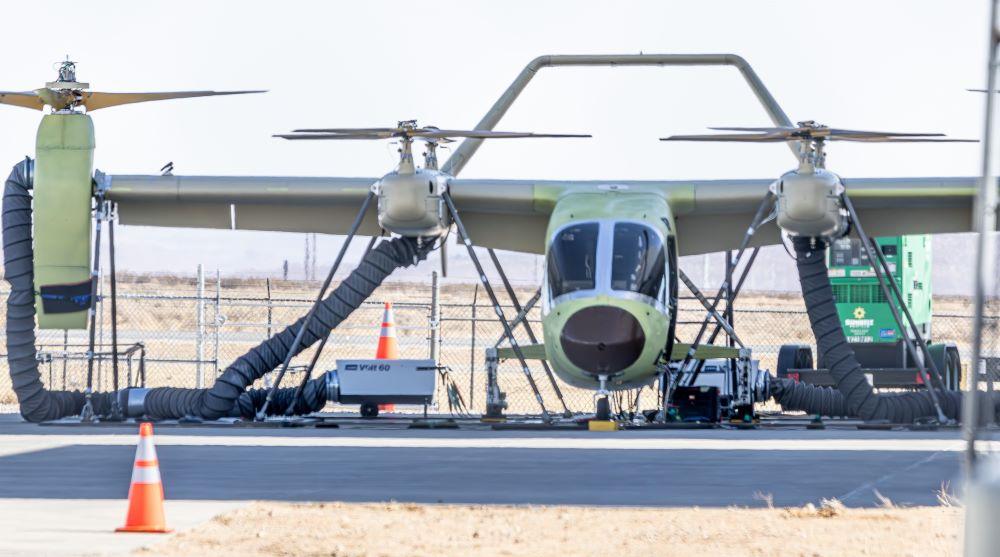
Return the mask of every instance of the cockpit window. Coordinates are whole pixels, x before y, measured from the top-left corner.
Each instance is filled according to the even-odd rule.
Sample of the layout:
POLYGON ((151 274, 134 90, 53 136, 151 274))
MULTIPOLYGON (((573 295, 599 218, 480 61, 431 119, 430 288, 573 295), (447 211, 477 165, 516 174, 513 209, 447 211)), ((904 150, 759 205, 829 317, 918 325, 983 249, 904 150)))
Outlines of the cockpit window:
POLYGON ((550 246, 547 263, 548 277, 552 299, 574 291, 595 289, 596 257, 599 227, 598 223, 585 223, 572 225, 561 230, 557 233, 550 246))
POLYGON ((611 289, 636 292, 655 299, 659 297, 665 271, 665 252, 660 238, 653 229, 643 224, 625 223, 616 223, 614 229, 614 235, 611 276, 611 289))

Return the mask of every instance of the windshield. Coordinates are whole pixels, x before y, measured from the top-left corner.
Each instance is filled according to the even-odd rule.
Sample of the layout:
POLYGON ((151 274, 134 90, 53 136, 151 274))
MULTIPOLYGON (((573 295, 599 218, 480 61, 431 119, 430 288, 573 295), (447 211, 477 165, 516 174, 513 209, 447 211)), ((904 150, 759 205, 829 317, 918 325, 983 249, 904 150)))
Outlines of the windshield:
POLYGON ((580 290, 590 290, 595 288, 595 267, 599 227, 597 223, 586 223, 568 226, 557 233, 550 246, 547 263, 548 277, 552 298, 580 290))
POLYGON ((614 237, 612 261, 611 289, 636 292, 656 299, 659 295, 665 271, 665 255, 662 242, 656 232, 646 225, 633 223, 617 223, 614 228, 614 237))

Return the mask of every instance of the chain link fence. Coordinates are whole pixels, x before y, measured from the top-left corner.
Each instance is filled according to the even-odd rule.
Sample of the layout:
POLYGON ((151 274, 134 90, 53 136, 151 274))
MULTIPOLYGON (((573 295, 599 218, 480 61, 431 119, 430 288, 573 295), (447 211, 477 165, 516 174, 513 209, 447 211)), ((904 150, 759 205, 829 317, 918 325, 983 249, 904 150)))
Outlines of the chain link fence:
MULTIPOLYGON (((223 369, 256 345, 304 315, 313 302, 318 283, 209 278, 204 281, 126 276, 119 279, 117 340, 119 345, 118 386, 134 385, 191 387, 210 386, 223 369)), ((334 367, 338 358, 374 358, 385 301, 393 301, 400 358, 430 358, 436 341, 439 363, 446 367, 464 406, 473 414, 485 411, 485 348, 497 345, 503 331, 482 289, 476 285, 448 284, 441 287, 438 299, 439 320, 436 324, 431 284, 388 283, 335 330, 317 365, 317 373, 334 367)), ((734 325, 743 342, 751 347, 762 368, 774 370, 780 345, 792 343, 813 344, 812 334, 799 296, 745 293, 734 307, 734 325)), ((88 331, 38 331, 39 358, 42 380, 49 389, 72 390, 86 388, 88 331)), ((957 343, 964 359, 971 353, 968 341, 972 325, 971 308, 963 299, 947 299, 934 303, 942 308, 933 318, 933 341, 957 343)), ((595 393, 548 379, 540 361, 527 362, 549 412, 575 411, 591 411, 595 393)), ((111 356, 111 308, 106 297, 98 311, 93 376, 95 390, 113 390, 115 381, 111 356)), ((513 414, 536 414, 541 410, 516 360, 500 364, 497 378, 513 414)), ((688 343, 695 336, 706 313, 695 299, 682 297, 677 336, 688 343)), ((618 395, 614 405, 652 407, 656 396, 649 388, 618 395)), ((996 344, 998 319, 991 307, 987 333, 986 357, 1000 356, 1000 345, 996 344)), ((294 359, 284 386, 295 385, 313 353, 310 348, 294 359)), ((0 403, 15 403, 5 357, 0 364, 0 403)), ((540 308, 534 307, 527 319, 541 342, 540 308)), ((449 411, 443 384, 438 392, 438 411, 449 411)), ((519 343, 531 343, 522 326, 515 329, 519 343)), ((534 289, 519 288, 519 300, 526 303, 534 289)), ((503 306, 509 320, 517 313, 511 305, 503 306)), ((100 290, 106 294, 110 289, 105 279, 100 290)), ((270 375, 257 386, 269 384, 270 375)))

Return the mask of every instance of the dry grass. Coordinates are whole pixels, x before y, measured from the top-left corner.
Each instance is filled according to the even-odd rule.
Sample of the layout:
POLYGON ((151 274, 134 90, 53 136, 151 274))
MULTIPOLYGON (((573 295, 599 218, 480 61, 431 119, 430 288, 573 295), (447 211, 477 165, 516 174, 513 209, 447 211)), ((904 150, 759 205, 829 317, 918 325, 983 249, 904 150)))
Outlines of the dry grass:
POLYGON ((944 507, 849 509, 835 501, 826 501, 818 507, 764 509, 642 508, 609 508, 545 506, 427 505, 393 503, 371 504, 324 503, 317 504, 257 503, 219 517, 189 532, 181 533, 162 544, 140 550, 141 555, 185 556, 189 555, 248 556, 256 555, 305 556, 451 556, 460 555, 505 556, 573 555, 582 557, 615 555, 880 556, 931 555, 938 557, 958 554, 963 515, 959 509, 944 507))

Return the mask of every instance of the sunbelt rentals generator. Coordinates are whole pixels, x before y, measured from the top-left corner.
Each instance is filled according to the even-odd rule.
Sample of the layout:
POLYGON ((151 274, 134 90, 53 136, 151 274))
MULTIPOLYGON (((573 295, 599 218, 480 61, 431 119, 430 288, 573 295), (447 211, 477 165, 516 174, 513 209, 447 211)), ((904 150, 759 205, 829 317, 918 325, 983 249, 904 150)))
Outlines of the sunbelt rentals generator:
MULTIPOLYGON (((900 300, 886 298, 868 256, 859 239, 846 237, 835 241, 828 250, 827 261, 831 283, 841 326, 871 384, 876 387, 897 388, 916 388, 924 385, 917 364, 907 352, 902 333, 893 316, 893 306, 903 316, 900 300)), ((958 348, 952 343, 932 343, 932 293, 931 282, 932 260, 931 239, 929 234, 875 238, 876 242, 886 260, 917 330, 929 344, 929 350, 948 389, 957 390, 960 382, 961 366, 958 348)), ((780 348, 776 372, 780 376, 819 385, 833 385, 832 376, 827 372, 823 354, 817 354, 817 364, 814 368, 812 347, 808 345, 784 345, 780 348)), ((923 358, 918 349, 918 358, 923 358)))

